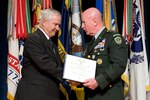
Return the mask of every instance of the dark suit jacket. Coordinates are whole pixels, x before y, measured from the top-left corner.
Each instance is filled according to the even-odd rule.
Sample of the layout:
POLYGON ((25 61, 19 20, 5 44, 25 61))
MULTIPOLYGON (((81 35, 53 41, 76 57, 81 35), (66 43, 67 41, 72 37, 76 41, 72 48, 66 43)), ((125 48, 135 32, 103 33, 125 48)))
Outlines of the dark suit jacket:
POLYGON ((123 87, 121 77, 126 68, 126 67, 128 52, 127 46, 124 40, 119 33, 112 32, 107 30, 108 29, 104 29, 100 35, 98 37, 93 44, 91 42, 87 44, 87 45, 84 52, 84 57, 90 59, 97 61, 96 71, 96 75, 95 78, 98 83, 99 87, 94 90, 91 90, 87 88, 85 88, 86 96, 89 100, 124 100, 123 89, 123 87))
POLYGON ((59 100, 59 80, 61 79, 62 75, 61 59, 60 59, 57 48, 52 41, 48 41, 46 37, 44 35, 41 30, 37 29, 38 30, 34 33, 30 34, 27 38, 24 46, 23 59, 22 78, 19 83, 16 94, 15 99, 16 100, 59 100), (55 49, 55 53, 53 50, 54 47, 55 49))

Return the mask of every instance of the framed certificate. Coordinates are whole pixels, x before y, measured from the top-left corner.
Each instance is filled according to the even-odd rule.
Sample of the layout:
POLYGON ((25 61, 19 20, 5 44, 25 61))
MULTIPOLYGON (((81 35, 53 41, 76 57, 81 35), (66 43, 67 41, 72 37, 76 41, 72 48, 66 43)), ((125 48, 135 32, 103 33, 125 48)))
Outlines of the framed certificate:
POLYGON ((96 65, 96 61, 88 59, 75 56, 67 54, 65 60, 64 70, 63 74, 63 78, 65 79, 81 82, 83 82, 87 79, 91 78, 95 78, 96 65))

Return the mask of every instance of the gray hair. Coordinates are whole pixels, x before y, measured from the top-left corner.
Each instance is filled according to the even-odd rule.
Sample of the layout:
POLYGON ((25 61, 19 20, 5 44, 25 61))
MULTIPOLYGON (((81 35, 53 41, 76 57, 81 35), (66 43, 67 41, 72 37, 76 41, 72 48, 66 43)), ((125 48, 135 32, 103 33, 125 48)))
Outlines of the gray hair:
POLYGON ((49 20, 51 20, 53 16, 53 14, 55 14, 61 17, 61 16, 60 12, 54 9, 46 9, 42 10, 39 16, 39 22, 44 19, 49 20))

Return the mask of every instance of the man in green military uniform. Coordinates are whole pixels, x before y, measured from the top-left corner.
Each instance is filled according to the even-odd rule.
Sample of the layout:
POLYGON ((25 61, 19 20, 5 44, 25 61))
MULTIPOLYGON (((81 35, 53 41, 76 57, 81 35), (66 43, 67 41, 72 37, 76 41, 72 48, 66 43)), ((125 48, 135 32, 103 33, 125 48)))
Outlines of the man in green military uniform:
POLYGON ((101 14, 98 9, 94 8, 89 8, 82 13, 82 27, 85 31, 87 35, 93 36, 93 39, 87 44, 83 53, 83 56, 86 58, 91 59, 97 61, 96 72, 95 78, 91 79, 88 79, 83 82, 83 84, 85 87, 85 98, 88 100, 124 100, 123 87, 121 76, 124 72, 126 68, 126 67, 128 52, 127 46, 124 40, 119 33, 116 33, 112 31, 108 31, 104 25, 102 19, 101 14))

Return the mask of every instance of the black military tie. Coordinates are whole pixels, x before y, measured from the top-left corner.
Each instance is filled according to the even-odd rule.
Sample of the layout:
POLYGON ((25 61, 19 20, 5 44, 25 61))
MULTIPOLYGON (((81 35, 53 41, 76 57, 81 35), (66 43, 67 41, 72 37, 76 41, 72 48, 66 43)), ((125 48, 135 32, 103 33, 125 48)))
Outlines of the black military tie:
POLYGON ((93 37, 91 41, 91 46, 92 46, 95 40, 95 37, 93 37))
POLYGON ((91 40, 91 41, 87 49, 86 50, 87 54, 88 53, 91 51, 93 44, 95 40, 95 38, 94 36, 91 40))

